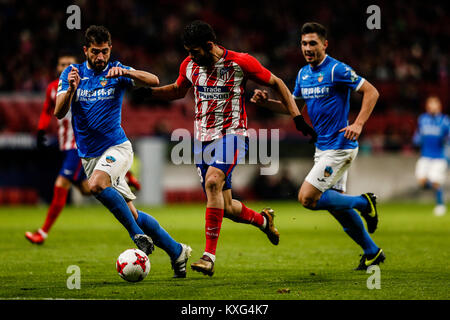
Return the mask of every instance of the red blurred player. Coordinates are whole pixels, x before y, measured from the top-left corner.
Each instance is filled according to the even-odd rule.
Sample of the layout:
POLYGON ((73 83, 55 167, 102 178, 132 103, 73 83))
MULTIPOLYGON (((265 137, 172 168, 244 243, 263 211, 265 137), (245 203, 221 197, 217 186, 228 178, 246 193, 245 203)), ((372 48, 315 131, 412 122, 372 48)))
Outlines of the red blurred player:
MULTIPOLYGON (((66 204, 68 192, 72 185, 75 185, 83 195, 90 195, 90 193, 85 173, 78 155, 77 148, 71 122, 71 111, 62 119, 58 121, 58 139, 59 147, 64 155, 63 163, 54 185, 54 194, 44 222, 41 228, 34 232, 26 232, 25 237, 31 242, 35 244, 42 244, 48 236, 48 233, 66 204)), ((37 146, 40 150, 46 146, 45 135, 53 115, 58 87, 58 78, 49 84, 46 90, 46 96, 38 125, 37 142, 37 146)), ((69 65, 77 62, 75 56, 68 54, 63 54, 58 57, 57 70, 58 76, 69 65)), ((126 177, 128 184, 139 191, 141 187, 137 179, 128 171, 126 177)))

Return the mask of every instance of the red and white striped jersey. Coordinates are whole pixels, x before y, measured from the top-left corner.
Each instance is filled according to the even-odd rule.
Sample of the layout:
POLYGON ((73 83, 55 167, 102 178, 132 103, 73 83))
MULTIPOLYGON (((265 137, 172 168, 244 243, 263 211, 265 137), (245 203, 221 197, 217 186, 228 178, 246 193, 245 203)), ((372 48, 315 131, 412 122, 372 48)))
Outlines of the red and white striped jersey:
MULTIPOLYGON (((38 126, 38 130, 47 130, 48 127, 52 118, 56 102, 56 96, 59 79, 56 79, 49 84, 46 90, 46 95, 42 111, 40 117, 38 126)), ((66 150, 77 149, 71 121, 71 111, 69 111, 63 119, 58 120, 58 133, 57 131, 59 146, 60 150, 64 151, 66 150)))
POLYGON ((209 141, 217 139, 226 134, 234 134, 247 135, 247 116, 245 108, 245 97, 244 93, 246 81, 250 79, 260 84, 266 85, 270 80, 271 72, 265 68, 252 56, 246 53, 238 53, 221 47, 224 51, 223 56, 211 67, 198 66, 189 56, 181 64, 177 85, 181 87, 194 87, 195 105, 195 119, 194 124, 195 138, 201 141, 209 141))

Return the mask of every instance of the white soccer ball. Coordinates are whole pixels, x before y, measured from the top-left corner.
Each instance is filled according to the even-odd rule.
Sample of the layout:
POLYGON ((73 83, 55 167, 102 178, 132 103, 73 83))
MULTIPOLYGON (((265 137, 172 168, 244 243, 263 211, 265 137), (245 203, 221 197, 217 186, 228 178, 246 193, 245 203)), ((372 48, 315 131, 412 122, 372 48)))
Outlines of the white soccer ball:
POLYGON ((116 262, 116 268, 118 273, 120 277, 127 281, 132 282, 138 282, 144 279, 148 274, 150 270, 151 266, 150 261, 147 255, 142 251, 138 249, 132 248, 134 249, 128 249, 123 252, 119 256, 116 262))

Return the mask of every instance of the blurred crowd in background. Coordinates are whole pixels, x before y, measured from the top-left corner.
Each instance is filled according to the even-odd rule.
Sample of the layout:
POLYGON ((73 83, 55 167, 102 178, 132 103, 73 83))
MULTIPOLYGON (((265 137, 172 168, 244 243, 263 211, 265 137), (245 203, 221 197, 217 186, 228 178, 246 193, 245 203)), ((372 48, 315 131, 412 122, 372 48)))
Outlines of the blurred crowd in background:
MULTIPOLYGON (((111 31, 113 39, 113 58, 139 69, 149 70, 159 76, 162 85, 176 81, 180 64, 186 55, 180 39, 183 26, 195 19, 201 19, 210 23, 216 31, 219 43, 232 50, 250 53, 259 59, 263 65, 285 81, 292 90, 297 72, 305 63, 299 47, 301 25, 308 21, 318 21, 329 29, 329 54, 350 65, 361 75, 376 85, 382 95, 361 141, 370 150, 400 150, 409 149, 417 115, 423 111, 423 102, 428 94, 436 94, 442 99, 444 111, 448 108, 450 33, 449 5, 442 2, 418 1, 377 1, 381 11, 381 29, 369 30, 366 25, 368 5, 355 0, 331 1, 247 1, 229 0, 225 1, 171 0, 150 1, 120 0, 38 2, 29 0, 15 1, 1 0, 0 5, 0 34, 3 44, 0 53, 0 93, 43 93, 49 82, 55 78, 55 60, 58 52, 70 50, 82 57, 83 32, 90 24, 103 24, 111 31), (68 30, 66 26, 66 7, 76 3, 81 9, 81 30, 68 30)), ((250 125, 265 127, 274 116, 269 112, 263 112, 248 103, 250 125)), ((352 110, 352 117, 359 111, 359 97, 355 94, 352 110)), ((152 135, 161 128, 153 128, 147 132, 152 135)))

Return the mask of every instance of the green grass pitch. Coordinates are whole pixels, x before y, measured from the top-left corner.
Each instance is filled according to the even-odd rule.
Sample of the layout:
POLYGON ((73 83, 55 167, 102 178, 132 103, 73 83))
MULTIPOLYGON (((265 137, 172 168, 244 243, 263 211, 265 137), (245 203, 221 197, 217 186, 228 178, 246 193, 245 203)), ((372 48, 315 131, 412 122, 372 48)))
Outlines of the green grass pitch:
MULTIPOLYGON (((187 279, 173 279, 169 258, 160 248, 150 256, 151 270, 147 278, 138 283, 128 283, 120 278, 115 269, 116 258, 123 251, 134 246, 125 230, 105 208, 99 206, 87 207, 68 207, 63 211, 45 244, 41 246, 32 245, 24 237, 24 231, 34 230, 42 224, 47 207, 0 207, 0 299, 161 299, 165 300, 192 299, 270 300, 353 299, 450 299, 450 249, 450 215, 433 217, 431 205, 411 203, 388 203, 379 205, 380 219, 379 228, 372 237, 384 250, 388 259, 381 266, 381 289, 367 289, 367 280, 370 275, 362 271, 352 271, 359 261, 361 251, 342 230, 336 221, 326 212, 310 212, 295 203, 285 202, 265 203, 246 203, 257 211, 268 204, 277 212, 275 221, 281 235, 280 244, 274 247, 262 232, 255 227, 224 220, 218 246, 215 276, 209 277, 188 270, 187 279), (81 288, 69 290, 66 284, 69 275, 66 269, 71 265, 78 265, 81 271, 81 288)), ((156 217, 164 228, 177 240, 189 244, 193 249, 193 254, 188 263, 198 259, 204 250, 204 204, 166 206, 158 208, 141 208, 156 217)))

